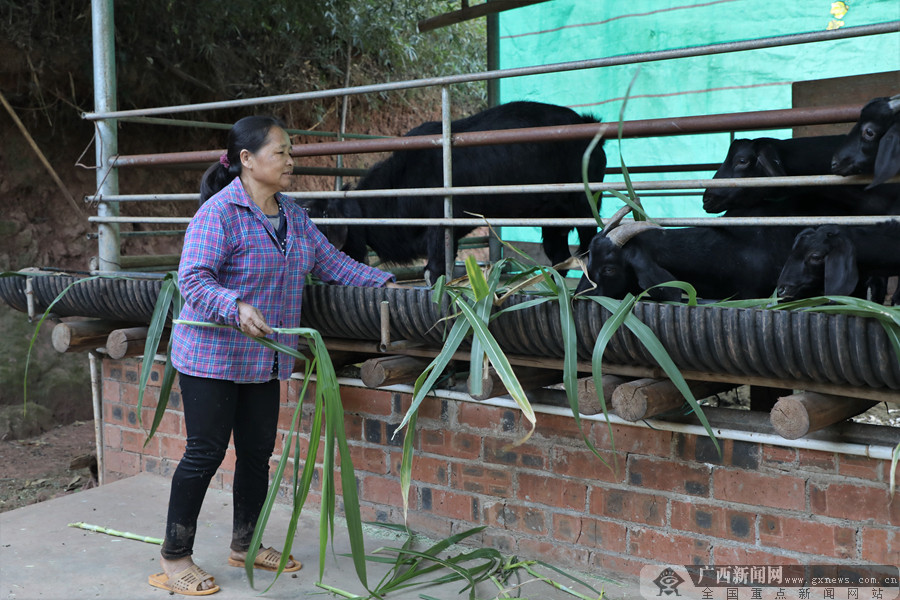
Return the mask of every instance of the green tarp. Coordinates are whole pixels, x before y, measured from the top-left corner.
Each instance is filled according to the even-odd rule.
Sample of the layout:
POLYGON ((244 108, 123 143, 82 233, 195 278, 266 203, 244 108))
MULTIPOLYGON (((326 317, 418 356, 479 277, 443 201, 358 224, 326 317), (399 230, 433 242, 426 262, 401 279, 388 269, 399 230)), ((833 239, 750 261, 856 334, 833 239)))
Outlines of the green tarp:
MULTIPOLYGON (((628 84, 635 78, 624 119, 628 120, 791 108, 793 82, 900 70, 900 33, 881 35, 680 59, 504 79, 500 83, 500 101, 531 100, 564 105, 610 122, 617 122, 628 84)), ((825 30, 830 26, 849 27, 900 20, 900 3, 896 0, 862 0, 838 3, 822 0, 798 0, 787 2, 733 0, 681 3, 646 0, 619 2, 595 0, 555 0, 500 13, 500 69, 600 58, 825 30)), ((720 162, 724 159, 731 137, 729 133, 622 140, 622 154, 628 166, 720 162)), ((651 216, 704 216, 699 195, 675 197, 642 197, 651 216)), ((655 174, 632 177, 650 179, 709 178, 711 171, 695 173, 655 174)), ((505 238, 536 241, 540 230, 504 229, 505 238)), ((790 130, 744 132, 737 137, 790 137, 790 130)), ((618 143, 614 139, 605 144, 610 166, 619 166, 618 143)), ((608 216, 622 205, 616 199, 604 199, 602 215, 608 216)))

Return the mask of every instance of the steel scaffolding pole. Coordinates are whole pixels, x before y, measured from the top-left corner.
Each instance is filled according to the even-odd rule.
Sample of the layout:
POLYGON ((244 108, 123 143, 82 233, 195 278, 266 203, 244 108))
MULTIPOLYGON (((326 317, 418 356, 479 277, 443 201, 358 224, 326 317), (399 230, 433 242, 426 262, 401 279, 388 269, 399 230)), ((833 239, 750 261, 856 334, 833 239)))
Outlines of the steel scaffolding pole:
MULTIPOLYGON (((116 86, 113 0, 92 0, 92 21, 93 63, 95 110, 100 113, 116 110, 116 86)), ((119 203, 102 201, 103 195, 117 195, 119 191, 117 170, 113 167, 112 158, 118 154, 116 120, 100 120, 95 123, 97 177, 97 195, 100 199, 97 213, 99 217, 119 217, 119 203)), ((98 254, 100 271, 119 271, 120 242, 118 222, 107 222, 98 223, 98 254)))

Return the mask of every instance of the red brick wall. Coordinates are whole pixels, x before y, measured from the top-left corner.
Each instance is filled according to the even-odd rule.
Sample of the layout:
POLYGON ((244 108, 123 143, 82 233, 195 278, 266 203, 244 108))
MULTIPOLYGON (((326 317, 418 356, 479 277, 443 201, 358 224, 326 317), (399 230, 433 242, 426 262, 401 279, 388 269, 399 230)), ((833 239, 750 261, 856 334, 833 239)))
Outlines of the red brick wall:
MULTIPOLYGON (((900 564, 900 501, 890 502, 888 491, 889 461, 854 456, 722 439, 723 455, 720 459, 708 438, 630 426, 613 426, 616 456, 605 423, 585 422, 585 433, 612 469, 589 451, 570 417, 538 414, 536 433, 522 445, 509 447, 528 430, 518 411, 482 404, 429 398, 422 404, 418 420, 408 523, 414 530, 440 537, 477 525, 486 525, 480 541, 503 552, 542 557, 559 565, 637 575, 644 564, 813 564, 842 563, 900 564)), ((358 481, 364 519, 402 523, 399 468, 404 430, 392 437, 411 399, 405 394, 346 387, 342 392, 346 430, 358 481)), ((185 445, 177 383, 158 434, 144 447, 145 435, 136 422, 138 360, 105 361, 103 365, 103 391, 106 482, 145 471, 166 475, 172 472, 185 445)), ((293 381, 282 384, 283 407, 275 459, 280 455, 301 385, 293 381)), ((157 364, 143 410, 144 426, 152 422, 161 371, 157 364)), ((212 485, 229 489, 234 466, 231 450, 212 485)), ((310 403, 306 403, 302 447, 307 448, 310 403)), ((320 497, 313 492, 309 500, 316 505, 320 497)))

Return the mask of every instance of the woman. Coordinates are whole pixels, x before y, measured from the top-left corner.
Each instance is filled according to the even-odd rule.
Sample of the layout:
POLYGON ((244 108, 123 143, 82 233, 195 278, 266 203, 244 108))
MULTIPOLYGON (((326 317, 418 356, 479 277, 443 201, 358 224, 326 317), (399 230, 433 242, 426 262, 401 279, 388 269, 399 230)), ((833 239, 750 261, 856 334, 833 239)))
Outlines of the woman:
MULTIPOLYGON (((185 452, 173 476, 165 536, 161 552, 162 572, 148 578, 153 586, 186 595, 208 595, 220 590, 211 575, 193 563, 192 552, 199 511, 210 481, 224 457, 233 433, 236 458, 233 486, 234 518, 229 565, 243 567, 256 523, 267 493, 269 460, 273 451, 280 403, 280 380, 290 378, 294 360, 290 355, 277 353, 247 337, 268 336, 290 347, 297 347, 298 336, 274 333, 271 327, 299 327, 303 290, 307 274, 313 274, 323 281, 358 286, 393 286, 391 274, 355 262, 329 244, 300 207, 279 192, 289 185, 293 167, 289 137, 279 119, 254 115, 238 121, 229 132, 227 151, 204 175, 201 185, 201 206, 187 228, 179 269, 179 285, 185 300, 181 319, 232 325, 231 329, 175 325, 172 334, 171 360, 179 375, 187 439, 185 452)), ((282 555, 272 548, 262 548, 253 566, 275 571, 282 555)), ((302 565, 289 556, 285 571, 298 571, 302 565)))

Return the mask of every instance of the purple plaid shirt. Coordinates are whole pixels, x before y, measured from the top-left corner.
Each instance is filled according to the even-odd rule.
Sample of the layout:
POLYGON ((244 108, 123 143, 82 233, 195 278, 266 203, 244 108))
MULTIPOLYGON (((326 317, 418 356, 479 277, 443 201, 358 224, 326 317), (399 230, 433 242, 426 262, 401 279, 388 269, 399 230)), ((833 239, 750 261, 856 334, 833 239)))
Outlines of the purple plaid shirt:
MULTIPOLYGON (((299 328, 304 285, 307 274, 311 273, 324 281, 357 286, 380 287, 393 278, 392 274, 356 262, 330 245, 302 208, 283 195, 277 194, 288 223, 284 254, 268 219, 245 191, 238 177, 203 204, 191 221, 186 231, 178 274, 180 290, 185 300, 180 319, 238 326, 237 299, 252 305, 262 313, 270 327, 299 328)), ((274 352, 235 329, 199 327, 175 324, 172 334, 171 360, 178 371, 189 375, 240 382, 264 382, 273 378, 274 352)), ((277 378, 288 379, 292 372, 294 357, 279 352, 277 378)), ((293 348, 298 346, 298 335, 274 334, 268 337, 293 348)))

